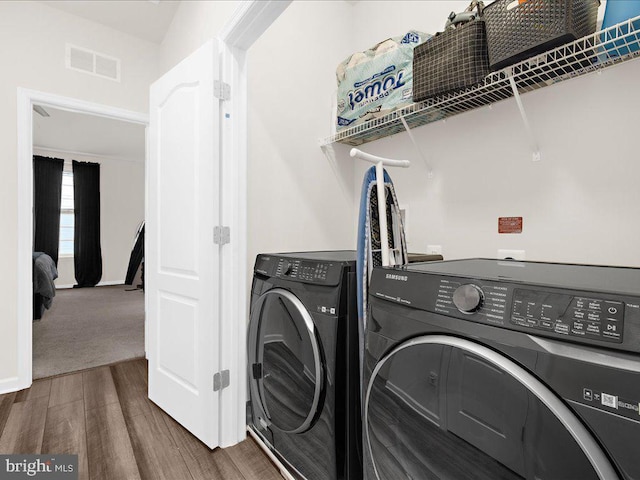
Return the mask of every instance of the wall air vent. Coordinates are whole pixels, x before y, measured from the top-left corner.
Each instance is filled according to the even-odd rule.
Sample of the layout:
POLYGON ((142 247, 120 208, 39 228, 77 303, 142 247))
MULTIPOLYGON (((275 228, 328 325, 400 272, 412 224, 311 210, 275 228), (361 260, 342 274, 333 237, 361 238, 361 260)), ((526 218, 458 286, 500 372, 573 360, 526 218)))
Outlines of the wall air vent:
POLYGON ((70 69, 90 74, 96 76, 120 82, 120 60, 91 50, 68 44, 66 46, 66 67, 70 69))

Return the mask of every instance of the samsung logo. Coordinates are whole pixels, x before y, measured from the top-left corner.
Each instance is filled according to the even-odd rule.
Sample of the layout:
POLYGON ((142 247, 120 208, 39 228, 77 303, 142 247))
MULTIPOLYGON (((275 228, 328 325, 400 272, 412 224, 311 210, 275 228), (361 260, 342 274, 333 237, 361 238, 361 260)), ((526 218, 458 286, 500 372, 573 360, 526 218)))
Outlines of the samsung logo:
POLYGON ((393 274, 387 273, 386 275, 386 279, 401 281, 405 281, 404 282, 408 281, 408 277, 404 275, 393 274))

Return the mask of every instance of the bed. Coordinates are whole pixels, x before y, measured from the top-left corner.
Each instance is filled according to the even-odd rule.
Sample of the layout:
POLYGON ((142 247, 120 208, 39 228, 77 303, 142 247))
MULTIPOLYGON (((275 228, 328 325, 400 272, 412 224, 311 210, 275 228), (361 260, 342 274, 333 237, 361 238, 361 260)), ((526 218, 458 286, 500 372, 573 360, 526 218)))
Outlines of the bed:
POLYGON ((45 310, 51 307, 55 293, 55 286, 54 281, 58 276, 57 269, 55 263, 50 256, 42 252, 33 252, 33 320, 40 320, 45 310))

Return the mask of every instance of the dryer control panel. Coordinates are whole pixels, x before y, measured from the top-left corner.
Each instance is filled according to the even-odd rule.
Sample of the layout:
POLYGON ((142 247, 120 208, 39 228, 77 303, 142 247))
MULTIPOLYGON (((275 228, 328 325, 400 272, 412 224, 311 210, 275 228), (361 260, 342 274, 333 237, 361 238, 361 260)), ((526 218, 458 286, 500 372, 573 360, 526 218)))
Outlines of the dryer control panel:
POLYGON ((481 259, 375 269, 371 280, 370 295, 409 307, 464 320, 522 332, 622 350, 640 352, 640 269, 628 268, 545 264, 532 262, 512 263, 481 259))

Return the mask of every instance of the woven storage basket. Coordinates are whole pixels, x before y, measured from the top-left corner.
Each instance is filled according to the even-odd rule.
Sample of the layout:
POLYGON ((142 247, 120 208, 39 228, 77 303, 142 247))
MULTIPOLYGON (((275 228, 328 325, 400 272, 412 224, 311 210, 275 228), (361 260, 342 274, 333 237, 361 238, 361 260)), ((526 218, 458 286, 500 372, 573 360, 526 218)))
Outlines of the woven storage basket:
POLYGON ((490 66, 492 70, 497 70, 525 59, 595 32, 599 0, 497 0, 484 9, 490 66))
POLYGON ((485 22, 481 19, 477 19, 456 27, 447 29, 414 49, 413 66, 413 101, 418 102, 434 96, 459 90, 472 86, 482 81, 489 72, 489 61, 487 53, 485 22))

